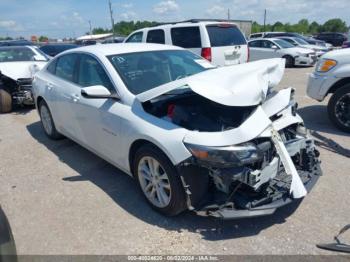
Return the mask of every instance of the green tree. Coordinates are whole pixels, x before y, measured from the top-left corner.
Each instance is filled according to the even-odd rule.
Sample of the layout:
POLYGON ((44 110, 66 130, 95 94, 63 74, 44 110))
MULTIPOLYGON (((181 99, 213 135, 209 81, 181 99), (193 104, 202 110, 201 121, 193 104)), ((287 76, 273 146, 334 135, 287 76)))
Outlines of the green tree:
POLYGON ((308 33, 313 34, 315 34, 319 32, 320 30, 320 25, 315 21, 313 22, 309 25, 309 28, 308 33))
POLYGON ((48 37, 46 36, 40 36, 38 40, 40 41, 38 42, 47 42, 48 41, 48 37))
POLYGON ((346 22, 340 19, 331 19, 326 22, 325 23, 322 27, 321 31, 324 32, 340 32, 344 33, 348 31, 348 26, 347 28, 346 22))
POLYGON ((285 31, 284 23, 283 25, 282 23, 278 21, 277 23, 276 21, 276 23, 272 25, 272 31, 285 31))

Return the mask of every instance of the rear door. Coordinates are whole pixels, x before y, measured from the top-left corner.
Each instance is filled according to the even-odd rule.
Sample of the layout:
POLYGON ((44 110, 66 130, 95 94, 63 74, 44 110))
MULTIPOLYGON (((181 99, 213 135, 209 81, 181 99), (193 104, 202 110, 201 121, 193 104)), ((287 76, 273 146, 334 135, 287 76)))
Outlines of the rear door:
POLYGON ((212 62, 217 65, 223 66, 230 65, 239 64, 247 62, 248 58, 248 50, 247 43, 245 37, 235 24, 212 24, 206 26, 212 50, 212 62))
POLYGON ((197 55, 201 55, 202 47, 201 35, 199 26, 188 26, 184 27, 175 27, 171 28, 170 32, 171 36, 172 44, 173 45, 188 49, 197 54, 197 55))

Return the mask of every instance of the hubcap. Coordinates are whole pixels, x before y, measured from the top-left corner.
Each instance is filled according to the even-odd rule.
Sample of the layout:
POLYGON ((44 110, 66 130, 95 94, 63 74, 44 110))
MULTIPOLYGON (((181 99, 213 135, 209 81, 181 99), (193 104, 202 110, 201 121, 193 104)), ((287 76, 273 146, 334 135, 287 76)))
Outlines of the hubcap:
POLYGON ((141 187, 144 193, 151 203, 157 207, 162 208, 166 207, 169 204, 171 196, 171 189, 169 179, 165 171, 158 161, 152 157, 143 157, 140 161, 138 165, 138 178, 140 182, 141 187))
POLYGON ((350 127, 350 94, 348 93, 344 95, 336 102, 335 109, 335 115, 340 123, 345 126, 348 127, 350 127))
POLYGON ((52 122, 50 114, 48 108, 44 105, 42 106, 41 107, 40 113, 41 117, 41 120, 44 128, 47 134, 51 134, 52 132, 52 122))

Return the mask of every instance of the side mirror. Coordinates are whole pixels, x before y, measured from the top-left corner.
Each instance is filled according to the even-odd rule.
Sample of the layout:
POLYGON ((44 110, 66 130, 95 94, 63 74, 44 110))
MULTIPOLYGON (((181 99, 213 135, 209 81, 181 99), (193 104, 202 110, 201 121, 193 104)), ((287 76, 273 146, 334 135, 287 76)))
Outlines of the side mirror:
POLYGON ((275 45, 274 44, 271 48, 275 50, 280 49, 275 45))
POLYGON ((116 94, 112 94, 107 88, 101 85, 95 85, 97 86, 92 86, 86 87, 81 89, 81 95, 86 98, 98 99, 109 98, 119 99, 119 98, 116 94))

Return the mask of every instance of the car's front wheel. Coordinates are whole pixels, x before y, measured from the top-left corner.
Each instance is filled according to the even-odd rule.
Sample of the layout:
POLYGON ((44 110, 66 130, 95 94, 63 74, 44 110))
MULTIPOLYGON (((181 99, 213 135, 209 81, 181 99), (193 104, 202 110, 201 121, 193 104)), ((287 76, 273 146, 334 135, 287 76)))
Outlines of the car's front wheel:
POLYGON ((328 114, 331 121, 340 129, 346 132, 350 132, 350 84, 348 84, 340 88, 334 93, 329 101, 328 106, 328 114))
POLYGON ((286 59, 286 62, 285 67, 287 68, 291 68, 295 66, 295 61, 293 57, 289 55, 285 55, 287 56, 282 57, 286 59))
POLYGON ((48 137, 55 140, 59 139, 63 137, 56 129, 51 113, 48 106, 46 102, 42 100, 39 104, 39 112, 41 120, 42 125, 45 132, 48 137))
POLYGON ((143 193, 147 200, 154 209, 167 216, 173 216, 180 213, 186 209, 186 201, 185 192, 179 175, 170 160, 157 148, 151 145, 145 145, 138 150, 135 156, 134 167, 133 165, 134 174, 143 193))

